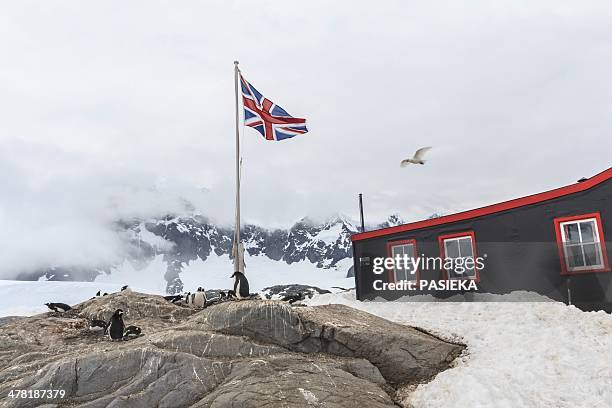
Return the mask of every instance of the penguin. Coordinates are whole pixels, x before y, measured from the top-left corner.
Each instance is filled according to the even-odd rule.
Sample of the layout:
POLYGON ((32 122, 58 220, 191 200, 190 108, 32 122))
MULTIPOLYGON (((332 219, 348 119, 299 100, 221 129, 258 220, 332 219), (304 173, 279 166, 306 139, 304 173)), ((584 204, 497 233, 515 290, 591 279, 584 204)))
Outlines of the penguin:
POLYGON ((185 304, 189 305, 190 301, 191 292, 187 292, 187 294, 185 296, 185 304))
POLYGON ((92 331, 97 331, 101 329, 103 329, 103 330, 106 335, 107 327, 107 323, 101 320, 94 319, 90 321, 89 329, 92 331))
POLYGON ((302 293, 298 293, 294 294, 290 294, 285 296, 280 300, 289 302, 289 304, 292 304, 298 301, 304 300, 305 298, 304 294, 302 293))
POLYGON ((126 291, 124 290, 128 289, 128 285, 124 285, 124 287, 123 285, 120 291, 126 291))
POLYGON ((117 309, 112 316, 108 325, 108 332, 112 340, 119 340, 123 338, 124 331, 125 325, 123 321, 123 310, 117 309))
POLYGON ((97 297, 101 295, 101 291, 99 290, 96 294, 95 296, 97 297))
POLYGON ((123 336, 126 337, 137 337, 141 335, 141 328, 136 326, 131 325, 127 327, 126 326, 123 336))
POLYGON ((107 296, 109 294, 105 292, 103 295, 103 296, 107 296))
POLYGON ((178 294, 180 295, 172 295, 164 296, 164 299, 172 303, 174 303, 178 301, 182 300, 182 295, 178 294))
POLYGON ((51 310, 55 312, 65 312, 72 309, 69 305, 62 303, 45 303, 46 306, 51 310))
POLYGON ((249 297, 249 286, 248 281, 245 275, 241 272, 237 271, 230 278, 235 278, 234 287, 234 292, 236 296, 240 299, 247 298, 249 297))
POLYGON ((191 304, 196 307, 200 308, 204 308, 206 304, 207 300, 206 294, 203 288, 202 287, 198 287, 197 291, 193 294, 192 295, 191 304))
POLYGON ((219 299, 222 300, 227 298, 228 297, 226 293, 224 291, 220 291, 219 294, 219 299))

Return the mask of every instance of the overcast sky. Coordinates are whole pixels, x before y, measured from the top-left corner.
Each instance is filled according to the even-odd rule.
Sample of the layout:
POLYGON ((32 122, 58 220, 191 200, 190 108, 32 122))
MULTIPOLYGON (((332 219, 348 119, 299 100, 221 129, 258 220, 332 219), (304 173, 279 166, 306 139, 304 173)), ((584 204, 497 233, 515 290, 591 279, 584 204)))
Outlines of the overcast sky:
POLYGON ((244 130, 243 217, 248 222, 285 227, 305 215, 321 217, 338 212, 357 218, 357 193, 364 193, 366 220, 379 220, 396 211, 406 220, 416 220, 434 213, 452 213, 565 185, 610 167, 612 146, 612 2, 606 1, 471 1, 461 6, 458 1, 181 1, 86 1, 0 1, 0 220, 3 266, 29 258, 45 262, 91 262, 112 257, 117 244, 107 226, 112 219, 181 210, 186 199, 202 212, 225 222, 233 217, 234 159, 234 106, 233 61, 239 58, 244 76, 266 96, 297 117, 307 117, 310 133, 282 142, 267 142, 253 129, 244 130), (433 145, 426 166, 399 168, 399 162, 424 145, 433 145))

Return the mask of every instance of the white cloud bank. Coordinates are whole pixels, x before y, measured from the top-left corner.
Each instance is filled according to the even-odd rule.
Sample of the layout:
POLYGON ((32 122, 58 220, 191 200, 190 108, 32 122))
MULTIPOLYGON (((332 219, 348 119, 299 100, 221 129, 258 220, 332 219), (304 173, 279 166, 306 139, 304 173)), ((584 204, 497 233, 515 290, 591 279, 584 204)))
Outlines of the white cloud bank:
POLYGON ((187 198, 202 212, 227 222, 233 216, 233 59, 240 59, 247 79, 294 115, 308 117, 310 134, 277 144, 263 141, 253 129, 244 133, 243 213, 246 220, 271 226, 286 225, 304 215, 319 216, 339 211, 357 218, 356 194, 363 192, 368 222, 396 212, 409 221, 437 213, 448 213, 564 185, 609 167, 612 117, 612 32, 609 28, 612 6, 608 1, 475 2, 466 3, 426 1, 340 2, 259 2, 256 8, 248 2, 97 2, 62 1, 58 2, 3 2, 0 11, 0 56, 0 275, 10 267, 30 268, 51 263, 90 263, 117 258, 121 246, 108 227, 117 216, 141 215, 181 209, 187 198), (423 145, 434 145, 427 165, 400 170, 398 162, 423 145))

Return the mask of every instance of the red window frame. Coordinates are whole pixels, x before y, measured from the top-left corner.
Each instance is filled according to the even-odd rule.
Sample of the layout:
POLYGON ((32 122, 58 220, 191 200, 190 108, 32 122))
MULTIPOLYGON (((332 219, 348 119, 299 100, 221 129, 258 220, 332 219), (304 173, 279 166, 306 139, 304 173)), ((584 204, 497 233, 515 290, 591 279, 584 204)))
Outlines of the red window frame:
POLYGON ((600 213, 598 212, 591 213, 565 217, 559 217, 554 219, 556 239, 561 267, 561 275, 578 275, 586 273, 601 272, 609 272, 611 271, 608 259, 602 222, 600 213), (602 256, 603 267, 599 268, 570 271, 568 268, 562 237, 561 224, 565 222, 587 220, 589 219, 595 219, 595 222, 599 239, 600 248, 602 256))
MULTIPOLYGON (((474 266, 475 272, 475 278, 469 278, 470 280, 474 280, 476 283, 480 282, 480 271, 476 264, 475 260, 478 257, 476 247, 476 243, 474 231, 470 230, 469 231, 465 231, 454 233, 445 234, 438 236, 438 240, 441 260, 444 262, 446 258, 444 242, 445 240, 449 239, 465 237, 470 237, 471 239, 472 248, 473 256, 475 264, 474 266)), ((445 280, 451 280, 447 269, 443 268, 445 280)))
MULTIPOLYGON (((416 239, 404 239, 406 240, 388 241, 387 244, 387 256, 392 258, 392 247, 401 245, 412 244, 414 248, 414 253, 415 259, 418 255, 418 251, 417 246, 416 239)), ((388 274, 389 282, 396 283, 395 275, 395 268, 393 268, 388 270, 388 274)), ((417 285, 420 279, 420 272, 419 268, 416 268, 415 272, 416 278, 417 285)))

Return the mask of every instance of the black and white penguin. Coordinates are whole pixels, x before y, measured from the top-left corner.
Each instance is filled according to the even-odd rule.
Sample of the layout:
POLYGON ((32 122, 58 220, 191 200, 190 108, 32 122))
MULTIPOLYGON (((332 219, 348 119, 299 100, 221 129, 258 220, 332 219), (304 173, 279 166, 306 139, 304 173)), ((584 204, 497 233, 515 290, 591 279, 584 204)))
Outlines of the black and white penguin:
POLYGON ((185 296, 185 303, 188 304, 190 303, 190 300, 191 292, 187 292, 187 294, 185 296))
POLYGON ((124 285, 121 289, 121 291, 126 291, 124 290, 128 289, 128 285, 124 285))
POLYGON ((234 292, 237 298, 249 298, 249 286, 248 281, 245 275, 241 272, 236 271, 230 278, 235 278, 234 287, 234 292))
POLYGON ((112 340, 117 340, 122 339, 124 333, 125 325, 123 321, 123 310, 117 309, 112 316, 109 323, 108 328, 108 332, 112 340))
POLYGON ((126 328, 125 329, 124 333, 124 337, 137 337, 141 335, 141 328, 136 326, 131 325, 126 328))
POLYGON ((198 290, 187 297, 187 302, 190 306, 202 308, 207 305, 206 304, 206 292, 203 287, 199 287, 198 290))
POLYGON ((69 305, 62 303, 45 303, 46 306, 51 310, 55 312, 65 312, 72 309, 69 305))
POLYGON ((89 329, 92 331, 96 331, 103 330, 105 334, 107 330, 107 323, 101 320, 95 319, 94 319, 90 322, 89 329))
POLYGON ((99 290, 96 294, 95 296, 97 297, 101 295, 101 291, 99 290))
POLYGON ((105 292, 103 295, 103 296, 107 296, 109 294, 105 292))
POLYGON ((182 295, 178 294, 180 295, 172 295, 164 296, 164 299, 172 303, 175 303, 181 300, 182 300, 182 295))
POLYGON ((219 299, 222 300, 226 299, 228 296, 224 291, 220 291, 219 294, 219 299))
POLYGON ((294 294, 290 294, 285 296, 280 300, 283 301, 289 302, 289 304, 292 304, 298 301, 301 301, 305 299, 305 297, 303 293, 298 293, 294 294))

